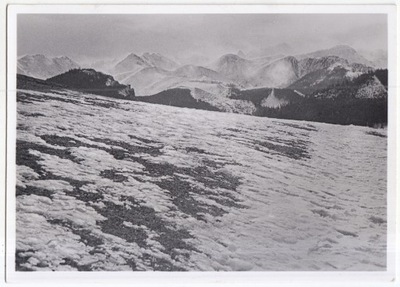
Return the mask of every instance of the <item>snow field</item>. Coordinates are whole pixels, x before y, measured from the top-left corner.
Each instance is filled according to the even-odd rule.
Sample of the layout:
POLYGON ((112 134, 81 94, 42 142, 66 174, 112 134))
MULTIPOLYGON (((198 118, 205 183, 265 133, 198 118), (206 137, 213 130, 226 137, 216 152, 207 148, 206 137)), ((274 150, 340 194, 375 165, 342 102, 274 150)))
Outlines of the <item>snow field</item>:
POLYGON ((228 271, 251 270, 385 270, 386 263, 386 130, 377 131, 371 128, 290 121, 172 107, 109 99, 98 96, 56 91, 50 92, 20 91, 18 96, 17 173, 17 270, 224 270, 228 271))

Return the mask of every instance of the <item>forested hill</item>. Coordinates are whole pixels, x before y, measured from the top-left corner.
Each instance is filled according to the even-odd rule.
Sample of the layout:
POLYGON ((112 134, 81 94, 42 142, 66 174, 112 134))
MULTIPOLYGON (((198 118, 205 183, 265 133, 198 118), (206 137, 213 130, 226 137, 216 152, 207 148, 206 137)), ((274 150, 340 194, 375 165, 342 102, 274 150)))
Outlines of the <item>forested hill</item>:
POLYGON ((46 81, 47 83, 58 84, 72 89, 90 93, 113 97, 118 98, 132 98, 135 96, 134 89, 128 85, 124 85, 115 80, 112 76, 108 75, 98 72, 93 69, 73 69, 64 73, 48 79, 46 81))

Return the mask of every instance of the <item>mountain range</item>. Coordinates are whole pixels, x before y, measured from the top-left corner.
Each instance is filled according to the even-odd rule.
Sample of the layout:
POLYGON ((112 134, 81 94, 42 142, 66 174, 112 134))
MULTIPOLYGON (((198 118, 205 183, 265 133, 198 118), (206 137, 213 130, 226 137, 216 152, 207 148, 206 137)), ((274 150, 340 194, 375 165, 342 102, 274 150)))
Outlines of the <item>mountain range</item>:
POLYGON ((372 62, 366 59, 356 51, 356 50, 349 46, 345 45, 338 45, 328 49, 327 49, 320 50, 313 52, 295 56, 299 59, 310 58, 317 58, 329 56, 336 56, 342 58, 346 60, 350 63, 356 63, 361 64, 372 67, 376 65, 372 62))
MULTIPOLYGON (((119 90, 132 89, 128 98, 156 103, 176 105, 180 106, 184 96, 190 98, 186 103, 192 108, 215 109, 221 111, 271 116, 276 115, 275 110, 284 110, 289 106, 311 98, 321 99, 344 98, 343 93, 354 99, 362 100, 371 99, 381 99, 387 97, 387 71, 376 69, 379 65, 369 60, 349 46, 339 45, 332 48, 294 56, 275 53, 281 50, 270 49, 275 55, 266 55, 267 49, 261 53, 252 53, 258 58, 251 58, 241 50, 234 54, 226 54, 213 61, 199 65, 189 64, 181 65, 176 61, 157 53, 129 54, 121 60, 102 61, 92 64, 111 75, 106 75, 93 69, 76 69, 79 65, 67 57, 51 58, 42 55, 26 56, 18 60, 18 73, 41 79, 46 79, 53 84, 57 84, 76 89, 103 89, 107 91, 105 95, 125 98, 127 95, 109 93, 110 83, 114 83, 119 90), (93 85, 81 86, 84 81, 91 81, 93 85), (174 93, 180 96, 174 97, 174 93)), ((379 64, 383 62, 384 54, 378 53, 379 64)), ((290 48, 282 46, 281 52, 287 52, 290 48)))
MULTIPOLYGON (((355 49, 345 45, 339 45, 332 48, 294 56, 287 56, 277 53, 278 51, 286 53, 292 49, 286 44, 260 49, 260 53, 252 53, 261 57, 255 58, 246 58, 246 54, 240 51, 236 54, 227 54, 223 55, 213 62, 202 65, 181 65, 175 61, 158 53, 144 53, 140 55, 131 53, 121 60, 105 61, 98 61, 89 66, 95 69, 111 75, 122 84, 128 84, 134 87, 137 95, 143 96, 155 94, 167 89, 182 87, 190 88, 195 86, 201 90, 205 83, 208 87, 206 91, 212 93, 214 89, 220 93, 221 86, 227 87, 233 85, 239 88, 246 89, 265 87, 272 88, 281 88, 292 87, 305 91, 322 88, 330 85, 343 78, 352 78, 382 65, 384 54, 377 53, 376 58, 379 63, 375 64, 362 56, 355 49), (266 53, 274 54, 266 57, 266 53)), ((49 58, 43 55, 24 56, 18 60, 18 73, 41 79, 46 79, 78 67, 77 63, 67 57, 49 58)))

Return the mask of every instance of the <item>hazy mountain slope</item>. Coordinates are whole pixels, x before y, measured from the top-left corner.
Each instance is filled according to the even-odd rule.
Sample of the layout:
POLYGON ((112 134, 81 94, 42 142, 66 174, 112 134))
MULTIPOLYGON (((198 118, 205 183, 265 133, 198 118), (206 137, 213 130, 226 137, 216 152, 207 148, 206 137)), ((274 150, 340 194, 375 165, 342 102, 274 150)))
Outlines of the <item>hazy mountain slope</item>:
POLYGON ((179 64, 172 60, 158 53, 147 53, 149 52, 142 54, 141 58, 146 61, 147 61, 147 63, 154 67, 155 67, 166 70, 173 70, 180 66, 179 65, 179 64))
POLYGON ((280 59, 284 58, 286 57, 282 54, 278 54, 280 55, 272 56, 268 56, 257 58, 250 59, 253 72, 253 74, 259 69, 268 65, 280 59))
POLYGON ((287 87, 289 88, 296 89, 304 93, 309 93, 318 90, 324 89, 331 86, 337 85, 345 81, 348 81, 358 77, 363 74, 373 71, 374 69, 365 65, 356 63, 349 64, 348 60, 335 56, 327 56, 329 57, 313 58, 308 58, 299 60, 299 73, 302 77, 287 87))
POLYGON ((46 79, 65 72, 71 69, 79 68, 78 64, 66 56, 50 58, 44 55, 40 54, 34 55, 29 55, 19 58, 17 64, 17 73, 36 78, 41 79, 46 79))
POLYGON ((216 61, 210 65, 210 69, 214 70, 235 83, 241 85, 248 85, 248 79, 252 72, 252 62, 233 54, 227 54, 222 56, 216 61))
POLYGON ((289 85, 298 79, 298 62, 296 58, 292 57, 286 57, 276 61, 258 70, 254 76, 252 76, 251 83, 256 87, 285 87, 289 85))
POLYGON ((259 49, 255 49, 249 52, 248 55, 249 58, 254 58, 267 57, 279 55, 286 56, 290 55, 293 53, 293 49, 289 44, 285 43, 280 43, 276 45, 273 45, 259 49))
POLYGON ((360 50, 359 52, 362 56, 368 60, 373 63, 376 68, 387 69, 388 67, 388 52, 381 49, 377 49, 379 50, 360 50))
POLYGON ((309 73, 320 70, 328 69, 333 67, 342 66, 349 66, 348 61, 344 59, 337 56, 326 56, 328 57, 312 58, 305 58, 298 61, 299 73, 299 77, 303 77, 309 73))
POLYGON ((167 71, 154 67, 146 67, 135 73, 130 73, 129 76, 125 77, 121 80, 121 83, 130 85, 135 87, 135 91, 136 95, 141 95, 152 94, 159 92, 160 91, 151 91, 146 88, 156 83, 160 82, 164 79, 169 75, 167 71))
POLYGON ((336 67, 332 69, 325 69, 317 70, 307 74, 292 84, 287 87, 289 88, 298 90, 303 93, 309 93, 317 90, 324 89, 330 86, 341 83, 346 77, 347 70, 342 67, 336 67))
POLYGON ((155 67, 145 68, 127 77, 124 75, 118 77, 122 78, 121 82, 125 84, 130 84, 135 87, 136 94, 142 96, 157 94, 164 90, 186 87, 198 87, 200 88, 204 85, 217 85, 226 81, 225 77, 210 69, 204 67, 192 65, 185 65, 173 71, 167 71, 155 67))
POLYGON ((180 67, 171 73, 171 75, 184 78, 188 78, 202 80, 211 80, 216 81, 220 80, 221 81, 226 79, 219 73, 215 71, 201 66, 191 65, 185 65, 180 67))
POLYGON ((129 72, 134 73, 144 68, 151 67, 151 66, 147 61, 143 59, 139 56, 133 53, 131 53, 125 58, 116 64, 113 70, 113 74, 117 74, 129 72))
POLYGON ((246 58, 246 57, 245 53, 241 50, 240 49, 237 53, 238 56, 242 58, 246 58))
POLYGON ((138 95, 145 95, 154 94, 163 91, 160 89, 152 89, 151 86, 162 81, 165 77, 170 76, 169 71, 176 69, 179 65, 178 63, 158 53, 143 53, 141 57, 132 53, 117 64, 114 68, 112 73, 119 82, 134 86, 138 95))
POLYGON ((305 54, 295 56, 299 59, 310 58, 314 58, 332 56, 336 56, 345 59, 350 63, 356 63, 363 64, 369 66, 374 66, 374 64, 370 61, 369 61, 359 54, 356 50, 351 47, 347 45, 338 45, 328 49, 320 50, 305 54))
POLYGON ((96 70, 97 71, 102 72, 108 74, 112 74, 114 70, 115 65, 119 63, 120 61, 120 59, 104 59, 96 61, 95 61, 86 66, 83 67, 87 68, 91 68, 96 70))

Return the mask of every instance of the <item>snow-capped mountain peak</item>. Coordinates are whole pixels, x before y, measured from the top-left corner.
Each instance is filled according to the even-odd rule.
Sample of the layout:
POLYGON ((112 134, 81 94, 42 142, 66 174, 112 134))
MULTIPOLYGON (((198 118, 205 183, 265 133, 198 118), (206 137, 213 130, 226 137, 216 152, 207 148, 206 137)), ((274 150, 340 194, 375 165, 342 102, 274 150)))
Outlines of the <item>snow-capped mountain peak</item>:
POLYGON ((179 64, 165 56, 162 55, 158 53, 153 53, 147 52, 142 54, 141 58, 146 61, 152 66, 167 70, 171 70, 176 69, 179 65, 179 64))
POLYGON ((151 66, 150 64, 139 56, 134 53, 131 53, 127 56, 121 61, 115 65, 114 69, 115 73, 136 72, 145 67, 147 67, 151 66))
POLYGON ((17 68, 17 73, 33 77, 40 79, 46 79, 65 72, 72 69, 79 68, 79 65, 68 57, 64 56, 50 58, 42 54, 36 54, 34 55, 27 55, 22 57, 18 59, 17 68))
POLYGON ((116 75, 129 72, 130 74, 135 73, 139 71, 144 68, 152 67, 156 67, 165 70, 172 70, 176 69, 179 65, 174 61, 158 53, 154 53, 146 52, 140 56, 134 53, 130 53, 127 57, 115 65, 114 70, 114 74, 116 75))

